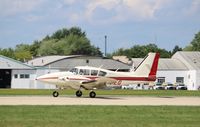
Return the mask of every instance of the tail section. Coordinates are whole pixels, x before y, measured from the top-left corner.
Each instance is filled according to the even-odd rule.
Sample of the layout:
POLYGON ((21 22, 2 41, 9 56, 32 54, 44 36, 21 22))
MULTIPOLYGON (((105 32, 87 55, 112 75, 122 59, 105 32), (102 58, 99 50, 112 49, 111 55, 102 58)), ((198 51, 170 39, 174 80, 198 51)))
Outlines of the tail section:
POLYGON ((136 69, 134 73, 135 75, 143 77, 155 78, 156 76, 158 66, 159 58, 160 57, 159 53, 148 53, 148 54, 144 59, 139 65, 136 69))

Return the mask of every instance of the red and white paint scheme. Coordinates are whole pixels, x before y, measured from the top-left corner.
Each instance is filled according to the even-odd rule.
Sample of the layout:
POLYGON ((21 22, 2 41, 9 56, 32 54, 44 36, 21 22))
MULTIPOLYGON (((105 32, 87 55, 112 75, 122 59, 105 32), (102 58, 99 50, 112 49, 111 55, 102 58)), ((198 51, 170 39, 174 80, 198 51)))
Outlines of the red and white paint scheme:
MULTIPOLYGON (((58 72, 54 73, 46 74, 37 78, 36 80, 50 84, 56 85, 57 87, 64 88, 69 88, 76 89, 76 96, 81 98, 82 94, 82 89, 91 90, 89 97, 93 98, 97 95, 96 94, 93 90, 97 89, 101 89, 106 87, 110 85, 126 85, 138 83, 148 83, 153 82, 156 80, 156 76, 159 58, 159 53, 149 53, 134 71, 130 72, 120 72, 107 70, 105 69, 88 66, 79 66, 74 68, 69 71, 65 72, 58 72)), ((54 97, 56 97, 60 94, 56 91, 54 91, 53 94, 54 97)))

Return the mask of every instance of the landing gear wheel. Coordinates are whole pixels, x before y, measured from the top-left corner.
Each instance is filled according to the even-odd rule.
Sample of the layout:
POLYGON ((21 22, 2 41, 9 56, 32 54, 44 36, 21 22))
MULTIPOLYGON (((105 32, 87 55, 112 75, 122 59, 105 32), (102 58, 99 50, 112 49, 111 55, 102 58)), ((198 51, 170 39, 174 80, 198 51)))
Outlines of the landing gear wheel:
POLYGON ((93 91, 92 90, 89 94, 89 95, 91 98, 95 98, 96 97, 96 93, 93 91))
POLYGON ((82 95, 82 91, 78 90, 77 92, 76 90, 76 95, 77 97, 81 97, 82 95))
POLYGON ((60 94, 56 91, 55 91, 52 93, 53 97, 58 97, 59 95, 60 94))

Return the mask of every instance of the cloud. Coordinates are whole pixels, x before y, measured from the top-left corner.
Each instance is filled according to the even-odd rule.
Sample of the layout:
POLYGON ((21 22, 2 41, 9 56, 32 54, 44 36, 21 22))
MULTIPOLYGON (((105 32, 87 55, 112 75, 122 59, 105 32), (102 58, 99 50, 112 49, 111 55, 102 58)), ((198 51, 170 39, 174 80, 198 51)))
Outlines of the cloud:
POLYGON ((185 14, 192 15, 199 14, 200 10, 200 1, 198 0, 193 0, 191 3, 190 7, 187 9, 187 13, 185 14))
POLYGON ((70 5, 76 2, 76 0, 63 0, 64 3, 68 5, 70 5))
POLYGON ((104 0, 92 0, 86 5, 85 16, 89 22, 96 22, 95 18, 94 17, 98 14, 94 13, 100 8, 105 10, 108 12, 104 15, 111 13, 112 11, 112 15, 109 17, 108 15, 106 19, 104 17, 97 22, 120 22, 128 20, 137 21, 141 21, 154 19, 155 17, 155 13, 160 9, 162 9, 167 2, 162 0, 152 0, 150 1, 144 0, 104 0))
POLYGON ((1 0, 0 3, 0 16, 6 16, 15 15, 19 13, 29 12, 33 10, 43 3, 46 0, 1 0))

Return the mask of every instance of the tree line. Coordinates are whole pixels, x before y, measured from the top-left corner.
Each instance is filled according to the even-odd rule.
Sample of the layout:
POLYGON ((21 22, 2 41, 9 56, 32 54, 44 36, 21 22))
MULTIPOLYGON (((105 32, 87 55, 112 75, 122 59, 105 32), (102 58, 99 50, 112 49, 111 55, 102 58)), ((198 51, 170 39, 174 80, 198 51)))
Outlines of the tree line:
MULTIPOLYGON (((54 55, 80 55, 99 56, 103 56, 103 54, 98 47, 95 46, 91 44, 90 40, 87 38, 86 33, 82 31, 79 27, 73 27, 69 29, 65 28, 58 30, 54 33, 52 35, 48 35, 45 37, 40 41, 36 40, 31 44, 23 44, 23 43, 15 46, 15 48, 7 48, 1 49, 0 47, 0 55, 2 55, 19 60, 24 62, 33 58, 41 56, 54 55)), ((178 51, 200 51, 200 32, 198 32, 195 36, 193 40, 189 43, 189 45, 184 48, 182 48, 176 45, 172 51, 167 51, 166 49, 162 49, 160 48, 155 44, 139 45, 135 45, 130 48, 124 49, 125 48, 120 48, 112 53, 107 55, 107 57, 111 57, 115 55, 124 55, 130 58, 135 58, 142 57, 146 56, 149 52, 159 52, 162 58, 169 58, 175 53, 178 51)))

